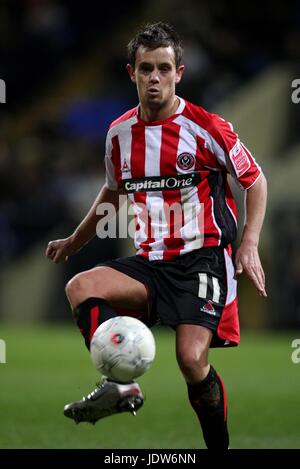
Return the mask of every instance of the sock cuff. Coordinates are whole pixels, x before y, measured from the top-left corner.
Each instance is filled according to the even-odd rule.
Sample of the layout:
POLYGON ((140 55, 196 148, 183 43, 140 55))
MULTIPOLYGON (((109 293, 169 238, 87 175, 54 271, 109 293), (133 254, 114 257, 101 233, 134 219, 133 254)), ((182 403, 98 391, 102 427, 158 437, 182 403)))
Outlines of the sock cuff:
POLYGON ((188 387, 189 391, 193 396, 193 394, 199 397, 201 394, 209 392, 211 389, 215 384, 218 379, 217 373, 212 365, 210 365, 210 368, 207 376, 201 381, 197 383, 191 384, 188 383, 188 387))
POLYGON ((75 307, 73 311, 73 315, 75 319, 78 319, 80 315, 86 312, 90 312, 91 308, 92 308, 96 306, 104 307, 102 306, 108 305, 107 301, 103 299, 94 297, 90 297, 81 303, 76 307, 75 307))

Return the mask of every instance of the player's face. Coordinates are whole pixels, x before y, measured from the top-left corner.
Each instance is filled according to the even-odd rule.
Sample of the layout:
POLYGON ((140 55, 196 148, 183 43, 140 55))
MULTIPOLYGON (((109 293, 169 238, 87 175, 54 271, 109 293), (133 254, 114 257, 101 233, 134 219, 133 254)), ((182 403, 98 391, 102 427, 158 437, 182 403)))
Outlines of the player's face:
POLYGON ((160 47, 156 49, 150 49, 140 46, 136 53, 136 60, 134 68, 129 65, 127 67, 131 79, 136 85, 139 98, 142 108, 154 112, 167 108, 173 105, 174 101, 176 84, 179 83, 184 69, 182 64, 176 69, 174 49, 171 46, 167 47, 160 47))

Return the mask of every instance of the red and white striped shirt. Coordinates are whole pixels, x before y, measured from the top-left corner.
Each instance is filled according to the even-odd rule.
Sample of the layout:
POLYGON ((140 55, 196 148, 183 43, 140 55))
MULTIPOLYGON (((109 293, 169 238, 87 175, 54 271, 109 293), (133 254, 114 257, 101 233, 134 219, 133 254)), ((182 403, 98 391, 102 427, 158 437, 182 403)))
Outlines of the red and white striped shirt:
POLYGON ((139 116, 139 107, 130 110, 112 123, 107 135, 105 160, 106 172, 106 184, 110 190, 121 190, 126 192, 132 204, 136 222, 135 243, 137 254, 146 257, 150 260, 167 260, 202 247, 226 245, 235 239, 237 228, 237 212, 235 203, 227 181, 227 175, 231 174, 241 188, 245 190, 253 185, 261 173, 260 168, 249 151, 241 142, 230 124, 216 114, 212 114, 201 107, 179 98, 180 104, 175 114, 164 120, 148 122, 143 121, 139 116))

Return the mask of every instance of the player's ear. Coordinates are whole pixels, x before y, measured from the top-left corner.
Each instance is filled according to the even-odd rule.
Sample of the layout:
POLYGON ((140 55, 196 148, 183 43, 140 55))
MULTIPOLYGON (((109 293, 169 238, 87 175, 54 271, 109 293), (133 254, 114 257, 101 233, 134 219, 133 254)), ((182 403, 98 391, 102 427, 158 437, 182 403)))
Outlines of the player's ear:
POLYGON ((127 64, 126 67, 128 73, 132 82, 136 84, 135 73, 134 69, 131 64, 127 64))
POLYGON ((177 68, 176 73, 175 83, 178 84, 181 80, 181 78, 185 69, 185 66, 182 64, 177 68))

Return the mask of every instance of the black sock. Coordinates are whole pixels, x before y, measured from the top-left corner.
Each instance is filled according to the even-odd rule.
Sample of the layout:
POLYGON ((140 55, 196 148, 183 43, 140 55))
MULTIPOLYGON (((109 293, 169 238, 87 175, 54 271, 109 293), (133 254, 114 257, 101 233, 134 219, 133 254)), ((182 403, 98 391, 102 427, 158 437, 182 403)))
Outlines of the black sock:
POLYGON ((90 347, 90 343, 94 333, 100 324, 107 320, 117 316, 118 315, 110 305, 107 301, 99 298, 89 298, 83 302, 76 307, 73 311, 73 315, 77 325, 79 328, 81 333, 85 340, 85 344, 89 351, 90 347))
POLYGON ((210 371, 204 380, 195 384, 188 384, 188 393, 190 402, 197 415, 201 425, 205 442, 208 449, 223 450, 227 450, 229 445, 229 438, 227 426, 227 411, 226 394, 223 382, 212 366, 210 366, 210 371))

